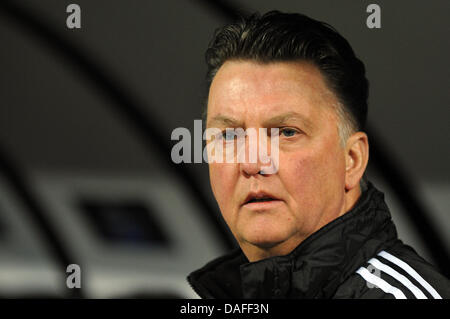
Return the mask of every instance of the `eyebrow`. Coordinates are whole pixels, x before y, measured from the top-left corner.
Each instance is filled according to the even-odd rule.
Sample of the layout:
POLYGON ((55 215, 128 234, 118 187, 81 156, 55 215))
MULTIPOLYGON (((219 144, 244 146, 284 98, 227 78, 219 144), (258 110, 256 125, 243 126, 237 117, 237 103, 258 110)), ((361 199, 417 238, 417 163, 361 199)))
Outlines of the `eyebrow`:
POLYGON ((231 117, 226 116, 222 115, 218 114, 220 115, 215 116, 208 122, 207 123, 207 127, 212 127, 212 124, 215 124, 216 126, 235 127, 242 127, 244 126, 242 122, 231 117))
POLYGON ((273 127, 290 124, 293 121, 300 121, 306 128, 311 130, 314 126, 312 122, 306 117, 305 116, 295 112, 286 112, 288 113, 281 114, 273 117, 265 121, 264 122, 264 127, 273 127))
MULTIPOLYGON (((273 117, 269 119, 264 121, 263 126, 267 128, 285 125, 293 122, 291 121, 299 121, 308 129, 313 129, 313 123, 309 119, 302 115, 298 113, 294 112, 288 112, 273 117)), ((212 127, 212 124, 223 127, 223 126, 228 127, 244 127, 244 123, 234 118, 219 114, 219 115, 213 117, 207 124, 208 127, 212 127)))

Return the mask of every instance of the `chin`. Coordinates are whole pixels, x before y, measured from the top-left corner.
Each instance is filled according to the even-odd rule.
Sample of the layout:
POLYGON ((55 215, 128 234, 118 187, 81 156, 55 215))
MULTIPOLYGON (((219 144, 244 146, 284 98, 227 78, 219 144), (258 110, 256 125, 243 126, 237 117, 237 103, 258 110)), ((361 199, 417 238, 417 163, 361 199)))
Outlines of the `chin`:
POLYGON ((257 231, 249 232, 244 238, 246 242, 254 246, 258 247, 262 249, 269 249, 274 247, 287 240, 286 232, 282 232, 278 231, 276 232, 272 232, 269 230, 264 230, 262 231, 257 231))

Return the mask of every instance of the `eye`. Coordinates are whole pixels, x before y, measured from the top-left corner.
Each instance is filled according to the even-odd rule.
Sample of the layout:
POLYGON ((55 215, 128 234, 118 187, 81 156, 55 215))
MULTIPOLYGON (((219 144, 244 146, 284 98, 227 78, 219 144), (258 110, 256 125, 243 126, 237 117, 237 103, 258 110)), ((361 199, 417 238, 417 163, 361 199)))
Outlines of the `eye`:
POLYGON ((280 134, 284 135, 286 137, 293 137, 297 132, 298 134, 298 131, 294 129, 290 128, 281 128, 280 130, 280 134))
POLYGON ((224 130, 226 131, 222 131, 222 138, 227 141, 235 140, 234 139, 236 136, 236 132, 235 134, 234 130, 224 130))

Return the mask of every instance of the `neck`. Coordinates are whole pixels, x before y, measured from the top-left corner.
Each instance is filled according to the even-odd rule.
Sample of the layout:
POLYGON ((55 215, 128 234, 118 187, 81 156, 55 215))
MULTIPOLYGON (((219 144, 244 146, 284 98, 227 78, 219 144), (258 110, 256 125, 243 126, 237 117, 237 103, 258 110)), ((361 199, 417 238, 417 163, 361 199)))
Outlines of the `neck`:
POLYGON ((359 186, 345 192, 344 199, 344 203, 343 207, 339 216, 341 216, 352 209, 356 204, 361 195, 361 190, 360 186, 359 186))

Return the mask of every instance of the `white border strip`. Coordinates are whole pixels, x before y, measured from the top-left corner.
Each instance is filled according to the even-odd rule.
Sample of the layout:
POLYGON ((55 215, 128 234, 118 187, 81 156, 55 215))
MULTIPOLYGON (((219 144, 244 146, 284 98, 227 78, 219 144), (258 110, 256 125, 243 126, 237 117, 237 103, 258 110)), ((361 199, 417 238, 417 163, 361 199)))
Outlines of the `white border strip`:
POLYGON ((411 267, 406 263, 398 258, 390 254, 385 251, 381 251, 378 255, 386 259, 395 264, 403 269, 423 286, 435 299, 442 299, 442 298, 432 286, 426 281, 411 267))
POLYGON ((363 277, 366 281, 378 287, 386 293, 392 294, 394 295, 396 299, 407 299, 406 297, 401 290, 392 286, 388 283, 382 279, 376 276, 369 272, 369 270, 363 267, 359 268, 361 269, 358 269, 356 273, 357 273, 363 277))
POLYGON ((389 275, 400 282, 408 288, 414 295, 417 299, 428 299, 425 294, 406 277, 399 273, 388 265, 384 264, 377 259, 373 258, 367 262, 371 264, 380 270, 389 275))

